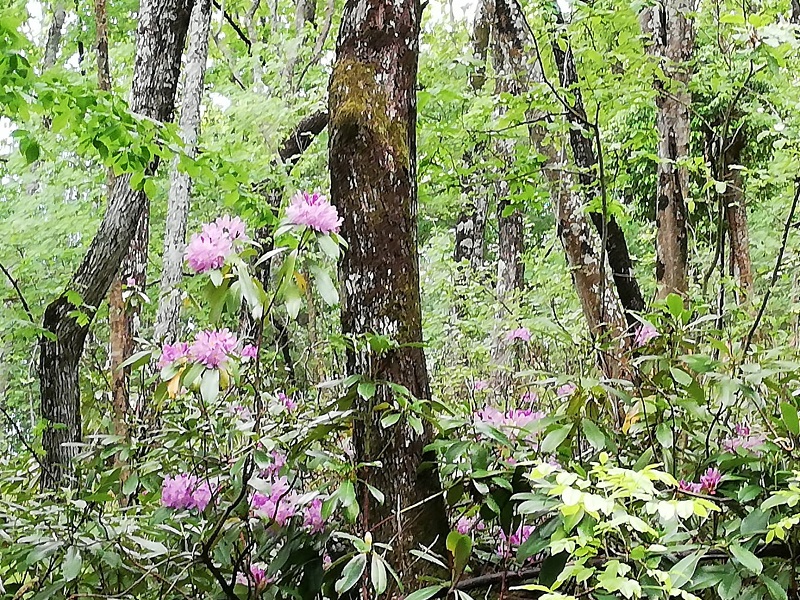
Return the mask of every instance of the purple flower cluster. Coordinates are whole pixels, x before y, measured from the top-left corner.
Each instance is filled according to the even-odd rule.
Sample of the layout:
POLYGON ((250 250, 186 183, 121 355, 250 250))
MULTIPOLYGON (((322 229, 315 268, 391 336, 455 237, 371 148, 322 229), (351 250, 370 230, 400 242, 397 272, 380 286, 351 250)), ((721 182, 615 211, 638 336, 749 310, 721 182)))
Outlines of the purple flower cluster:
POLYGON ((250 587, 251 585, 258 594, 265 589, 267 585, 274 580, 266 575, 266 565, 262 563, 251 563, 249 570, 249 576, 245 573, 239 573, 236 579, 236 583, 242 585, 250 587))
POLYGON ((488 425, 497 429, 505 431, 510 438, 515 438, 518 432, 525 429, 533 423, 547 415, 542 411, 536 411, 529 409, 510 409, 504 413, 497 409, 491 406, 487 406, 479 410, 475 415, 475 423, 488 425))
POLYGON ((739 448, 758 454, 755 449, 763 445, 766 441, 766 437, 762 434, 755 434, 746 423, 739 423, 734 428, 734 435, 724 440, 722 444, 723 449, 734 454, 739 448))
POLYGON ((179 342, 175 344, 165 344, 162 348, 162 353, 158 363, 159 368, 162 369, 180 360, 185 359, 194 362, 200 363, 209 368, 217 368, 225 365, 231 357, 252 356, 251 346, 246 346, 240 351, 236 350, 239 342, 236 336, 226 328, 221 330, 211 330, 198 332, 193 343, 179 342))
POLYGON ((298 192, 292 199, 286 211, 286 218, 289 223, 295 225, 304 225, 321 233, 326 234, 339 231, 342 221, 338 214, 336 207, 330 204, 327 198, 318 192, 298 192))
POLYGON ((660 335, 656 329, 651 323, 644 321, 638 329, 634 338, 634 345, 637 347, 641 347, 645 345, 650 341, 660 335))
POLYGON ((567 383, 559 387, 556 391, 556 395, 559 397, 566 397, 570 396, 577 390, 577 386, 571 383, 567 383))
POLYGON ((281 526, 287 525, 293 517, 298 516, 302 513, 303 521, 303 527, 312 533, 319 533, 324 529, 325 525, 322 515, 322 501, 319 497, 304 506, 301 496, 292 491, 288 480, 284 475, 271 480, 268 493, 255 492, 251 498, 251 508, 254 514, 260 518, 272 521, 281 526))
POLYGON ((209 503, 213 495, 212 487, 207 481, 199 480, 196 476, 188 474, 181 474, 174 477, 166 476, 163 482, 162 489, 161 504, 166 507, 176 509, 196 509, 202 512, 209 503))
POLYGON ((497 554, 502 557, 509 558, 512 556, 512 552, 521 546, 535 531, 535 527, 530 525, 520 525, 519 528, 508 536, 501 530, 499 534, 500 542, 497 549, 497 554))
POLYGON ((283 392, 278 392, 277 397, 278 401, 287 412, 292 412, 298 407, 297 403, 283 392))
POLYGON ((505 336, 505 342, 513 342, 516 340, 520 340, 524 342, 530 342, 531 338, 531 334, 529 330, 524 327, 514 329, 507 332, 505 336))
POLYGON ((214 221, 203 226, 201 233, 193 235, 186 249, 186 259, 189 266, 195 273, 202 273, 215 269, 221 268, 230 254, 234 252, 235 242, 247 240, 244 221, 237 217, 223 216, 214 221))
POLYGON ((487 381, 483 380, 476 380, 473 384, 473 389, 476 391, 483 391, 489 388, 489 384, 487 381))
POLYGON ((678 491, 688 492, 696 494, 704 493, 710 495, 714 495, 721 481, 722 476, 719 470, 714 467, 710 467, 700 478, 700 482, 688 482, 681 480, 678 485, 678 491))
POLYGON ((464 516, 460 517, 456 525, 456 530, 463 535, 467 535, 474 531, 485 531, 485 525, 478 515, 471 517, 464 516))

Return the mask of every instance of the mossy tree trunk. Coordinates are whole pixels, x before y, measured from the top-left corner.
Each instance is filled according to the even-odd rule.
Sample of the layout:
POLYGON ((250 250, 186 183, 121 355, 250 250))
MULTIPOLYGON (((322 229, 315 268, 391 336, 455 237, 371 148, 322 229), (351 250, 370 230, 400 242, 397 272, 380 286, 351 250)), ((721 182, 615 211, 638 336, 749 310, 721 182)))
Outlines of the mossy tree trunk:
MULTIPOLYGON (((416 89, 421 8, 418 1, 396 2, 389 0, 346 0, 329 89, 330 134, 329 153, 332 198, 344 220, 341 232, 349 244, 342 260, 342 328, 347 335, 378 334, 394 339, 400 346, 380 354, 358 349, 348 352, 348 371, 404 386, 419 399, 431 397, 423 349, 418 345, 422 339, 416 221, 417 188, 416 175, 416 89)), ((448 529, 438 474, 423 451, 432 436, 428 427, 419 435, 403 420, 386 430, 380 426, 381 413, 372 409, 381 402, 396 403, 389 386, 379 386, 372 399, 356 398, 358 414, 353 431, 356 464, 380 461, 381 465, 360 468, 358 494, 364 531, 370 531, 376 540, 393 544, 392 560, 408 589, 415 589, 418 575, 431 567, 418 560, 414 565, 409 551, 421 544, 442 552, 448 529), (378 504, 361 482, 369 483, 385 493, 385 501, 378 504)))

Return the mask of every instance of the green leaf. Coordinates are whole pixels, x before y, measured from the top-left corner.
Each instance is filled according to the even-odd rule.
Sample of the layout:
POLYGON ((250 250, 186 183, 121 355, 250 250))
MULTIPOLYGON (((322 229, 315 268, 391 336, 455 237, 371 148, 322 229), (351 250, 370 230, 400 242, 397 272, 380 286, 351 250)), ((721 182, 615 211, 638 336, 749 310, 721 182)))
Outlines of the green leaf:
POLYGON ((665 448, 671 448, 673 444, 672 429, 665 423, 660 423, 656 429, 656 437, 661 446, 665 448))
POLYGON ((213 403, 218 397, 220 389, 220 372, 216 369, 207 369, 203 375, 200 386, 201 398, 207 403, 213 403))
POLYGON ((77 547, 74 546, 70 546, 66 553, 62 567, 63 576, 66 581, 71 581, 78 577, 81 571, 82 565, 82 559, 81 554, 77 547))
POLYGON ((453 581, 458 579, 466 566, 472 549, 472 541, 469 536, 461 534, 457 531, 453 531, 448 534, 446 541, 446 546, 448 550, 453 556, 453 581))
POLYGON ((363 398, 367 400, 373 397, 376 390, 376 386, 374 382, 368 381, 363 381, 358 384, 357 389, 358 394, 363 398))
POLYGON ((685 557, 671 568, 669 572, 672 584, 675 588, 681 588, 689 582, 690 582, 694 574, 700 559, 706 553, 703 551, 699 551, 685 557))
POLYGON ((321 250, 329 257, 335 260, 338 260, 340 251, 339 246, 332 238, 330 235, 317 235, 317 242, 321 250))
POLYGON ((548 433, 542 442, 541 447, 541 452, 548 454, 554 452, 567 437, 572 429, 572 425, 563 425, 548 433))
POLYGON ((733 572, 731 573, 726 573, 720 582, 717 588, 721 600, 732 600, 738 596, 740 592, 742 584, 742 580, 738 573, 733 572))
POLYGON ((329 274, 324 269, 317 265, 312 264, 309 268, 314 278, 316 284, 317 290, 324 301, 330 306, 336 306, 339 302, 339 293, 329 274))
POLYGON ((131 367, 132 370, 135 370, 147 363, 151 360, 152 352, 151 350, 143 350, 132 355, 119 366, 120 369, 127 367, 131 367))
POLYGON ((447 586, 441 585, 437 585, 435 586, 430 586, 413 592, 405 597, 405 600, 428 600, 436 595, 441 591, 447 589, 447 586))
POLYGON ((163 555, 168 553, 167 548, 162 543, 137 536, 130 535, 129 538, 136 543, 147 550, 148 550, 155 556, 163 555))
POLYGON ((587 440, 595 449, 600 450, 604 449, 606 445, 606 441, 605 436, 598 426, 594 422, 584 417, 581 422, 582 428, 587 440))
POLYGON ((387 572, 383 561, 377 553, 372 553, 371 570, 370 574, 373 587, 377 596, 379 596, 385 592, 388 584, 387 572))
POLYGON ((139 483, 139 477, 135 471, 129 474, 122 487, 122 491, 124 495, 128 496, 134 493, 138 487, 139 483))
POLYGON ((759 558, 754 555, 753 553, 736 543, 732 543, 729 548, 736 561, 754 574, 758 575, 763 571, 763 566, 759 558))
POLYGON ((789 431, 796 436, 800 433, 800 421, 796 407, 786 402, 780 402, 780 410, 784 423, 789 431))
POLYGON ((788 596, 787 592, 784 587, 774 580, 766 576, 762 576, 760 579, 767 589, 771 598, 774 600, 787 600, 788 596))
POLYGON ((286 306, 287 313, 292 320, 296 319, 302 306, 302 297, 299 288, 291 281, 287 281, 284 287, 283 292, 284 301, 286 306))
POLYGON ((342 575, 335 585, 335 591, 340 595, 354 586, 359 580, 363 574, 366 567, 367 558, 367 554, 357 554, 349 561, 342 571, 342 575))

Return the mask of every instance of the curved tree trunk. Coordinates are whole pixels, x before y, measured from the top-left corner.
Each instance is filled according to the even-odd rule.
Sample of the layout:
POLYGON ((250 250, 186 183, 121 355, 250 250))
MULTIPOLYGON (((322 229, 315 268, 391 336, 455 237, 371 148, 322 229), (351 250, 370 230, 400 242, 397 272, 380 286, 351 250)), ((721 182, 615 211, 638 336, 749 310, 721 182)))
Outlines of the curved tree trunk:
MULTIPOLYGON (((137 225, 148 203, 145 193, 131 189, 128 175, 116 179, 110 194, 106 211, 97 233, 66 291, 45 309, 43 325, 48 334, 40 339, 39 373, 42 417, 49 422, 42 439, 47 469, 42 475, 42 487, 53 488, 59 485, 75 451, 71 444, 81 441, 81 417, 78 367, 90 323, 79 324, 71 313, 80 309, 92 319, 98 306, 102 301, 129 247, 137 225), (74 296, 68 292, 80 295, 83 306, 73 304, 74 296)), ((172 118, 176 86, 180 70, 180 62, 193 0, 143 0, 140 8, 131 103, 131 110, 155 120, 168 121, 172 118)), ((155 160, 148 170, 153 173, 157 165, 155 160)))
MULTIPOLYGON (((181 303, 180 284, 182 280, 182 272, 192 181, 190 175, 178 169, 179 157, 175 156, 172 163, 164 240, 163 261, 157 317, 154 332, 156 340, 173 344, 177 334, 181 303)), ((196 155, 201 116, 200 111, 203 95, 203 85, 208 53, 211 10, 211 0, 198 0, 193 9, 189 30, 189 38, 186 55, 185 75, 179 121, 182 139, 187 155, 193 159, 196 155)))
MULTIPOLYGON (((568 44, 564 50, 560 45, 554 38, 551 45, 559 73, 562 86, 569 89, 575 100, 567 116, 571 124, 569 138, 574 161, 580 171, 579 180, 585 204, 604 193, 599 182, 602 175, 594 149, 592 139, 587 131, 587 118, 581 92, 578 87, 579 79, 571 47, 568 44)), ((618 296, 624 310, 629 328, 635 328, 639 323, 632 313, 645 311, 646 306, 635 273, 623 230, 613 215, 609 215, 604 219, 602 212, 591 212, 591 219, 600 238, 606 237, 606 256, 611 269, 618 296)), ((555 10, 558 24, 564 23, 560 8, 556 5, 555 10)))
POLYGON ((665 79, 655 81, 657 110, 656 125, 659 135, 658 151, 659 155, 656 206, 657 246, 656 278, 659 287, 658 295, 661 299, 671 293, 685 295, 688 289, 688 241, 686 200, 689 196, 687 167, 676 164, 688 157, 691 130, 689 108, 692 100, 688 88, 691 76, 688 62, 692 56, 695 33, 688 15, 692 9, 690 0, 659 0, 655 5, 644 10, 641 16, 643 32, 651 36, 649 51, 660 59, 665 79))
MULTIPOLYGON (((587 219, 583 209, 583 200, 577 191, 572 176, 566 169, 566 154, 545 143, 546 132, 542 126, 535 124, 529 127, 530 141, 539 153, 546 157, 544 173, 549 183, 551 198, 556 210, 556 219, 558 234, 564 248, 582 310, 593 338, 607 343, 609 350, 600 355, 600 365, 606 376, 628 378, 631 372, 624 355, 627 322, 607 265, 601 269, 600 256, 600 240, 587 219)), ((542 83, 544 77, 522 9, 517 0, 496 0, 494 32, 498 56, 510 66, 505 68, 506 72, 513 75, 512 85, 521 93, 532 83, 542 83), (535 53, 529 58, 528 53, 535 53)), ((534 122, 544 115, 528 114, 528 120, 534 122)))
MULTIPOLYGON (((397 3, 391 0, 346 0, 329 89, 331 196, 344 220, 342 233, 349 245, 340 264, 343 282, 342 326, 345 333, 359 336, 370 333, 388 336, 401 345, 378 355, 361 349, 348 352, 348 371, 403 385, 417 398, 431 398, 422 341, 416 222, 417 185, 416 178, 416 90, 421 6, 417 0, 397 3)), ((385 503, 377 503, 362 483, 358 490, 363 526, 379 541, 393 544, 391 559, 405 584, 414 590, 418 573, 431 569, 420 561, 411 566, 409 550, 422 543, 442 552, 448 529, 437 469, 426 466, 425 446, 432 438, 427 425, 421 435, 403 421, 387 429, 380 427, 381 414, 371 409, 381 402, 395 403, 392 389, 382 384, 371 399, 355 398, 360 417, 354 424, 355 463, 381 462, 382 468, 364 467, 359 470, 359 481, 369 483, 385 493, 385 503)))

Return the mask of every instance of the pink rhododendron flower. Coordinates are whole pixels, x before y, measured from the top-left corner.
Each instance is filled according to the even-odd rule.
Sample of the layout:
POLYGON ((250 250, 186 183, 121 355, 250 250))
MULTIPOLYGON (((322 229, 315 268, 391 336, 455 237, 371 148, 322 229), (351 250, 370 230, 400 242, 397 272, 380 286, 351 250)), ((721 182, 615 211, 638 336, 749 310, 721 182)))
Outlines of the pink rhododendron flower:
POLYGON ((251 499, 251 507, 257 516, 275 521, 279 525, 283 526, 287 524, 291 518, 297 514, 297 495, 290 493, 290 485, 286 477, 280 477, 273 481, 268 494, 256 492, 251 499))
POLYGON ((478 515, 471 517, 462 516, 458 521, 456 525, 456 530, 463 535, 467 535, 473 531, 481 531, 485 530, 485 525, 478 515))
POLYGON ((568 383, 561 386, 557 389, 556 393, 558 397, 563 397, 570 396, 577 390, 577 386, 571 383, 568 383))
POLYGON ((215 220, 215 223, 204 225, 204 231, 208 228, 216 228, 221 229, 223 233, 227 234, 231 240, 246 240, 248 239, 245 233, 246 229, 246 225, 241 218, 225 215, 215 220))
POLYGON ((253 415, 249 408, 239 403, 229 405, 229 413, 233 416, 237 417, 243 421, 247 421, 248 422, 253 420, 253 415))
POLYGON ((511 438, 515 438, 520 430, 526 428, 536 421, 546 416, 544 412, 540 411, 534 411, 530 409, 511 409, 503 413, 491 406, 487 406, 477 412, 475 416, 476 425, 482 423, 498 429, 502 429, 511 438))
POLYGON ((266 476, 271 477, 277 476, 282 467, 285 466, 287 458, 285 454, 277 450, 274 450, 271 452, 272 462, 263 472, 266 476))
POLYGON ((176 509, 196 509, 203 512, 214 494, 208 481, 199 481, 195 475, 181 474, 174 477, 166 476, 163 481, 161 503, 165 507, 176 509))
POLYGON ((522 403, 526 403, 530 405, 535 403, 539 401, 539 394, 534 391, 527 391, 522 394, 520 399, 522 403))
POLYGON ((250 344, 246 344, 242 349, 240 353, 240 357, 244 360, 254 359, 257 357, 258 351, 257 346, 250 344))
POLYGON ((714 495, 721 480, 721 473, 716 467, 710 467, 700 478, 700 484, 703 491, 710 495, 714 495))
POLYGON ((325 523, 322 517, 322 501, 320 498, 316 498, 306 507, 303 525, 306 528, 312 533, 318 533, 324 530, 325 523))
POLYGON ((225 364, 232 353, 238 342, 237 337, 226 328, 218 331, 212 330, 199 332, 196 337, 194 342, 189 349, 189 356, 193 361, 201 363, 210 368, 217 368, 225 364))
POLYGON ((290 204, 286 211, 286 216, 289 223, 296 225, 304 225, 324 234, 332 232, 338 232, 342 222, 335 207, 329 203, 326 197, 317 192, 310 193, 306 192, 298 192, 291 200, 290 204))
POLYGON ((201 233, 192 236, 186 250, 186 259, 191 269, 197 273, 202 273, 215 269, 221 268, 230 254, 234 252, 234 241, 246 240, 244 221, 237 217, 223 216, 213 222, 204 225, 201 233))
POLYGON ((283 407, 286 411, 290 412, 294 411, 297 407, 297 403, 289 397, 283 392, 278 392, 277 397, 279 402, 283 407))
POLYGON ((193 234, 186 250, 186 259, 189 266, 194 272, 200 274, 223 266, 227 257, 233 252, 232 240, 219 229, 219 235, 211 235, 205 232, 193 234))
POLYGON ((660 335, 654 326, 645 320, 639 327, 634 339, 634 345, 637 347, 641 347, 647 344, 651 340, 657 337, 660 335))
POLYGON ((742 449, 750 451, 757 455, 760 454, 756 449, 761 446, 766 442, 766 437, 762 434, 757 434, 745 423, 739 423, 734 428, 735 435, 724 440, 722 444, 723 449, 732 453, 736 453, 737 449, 742 449))
POLYGON ((189 347, 187 343, 183 342, 178 342, 174 344, 163 344, 161 356, 158 362, 158 368, 163 369, 180 359, 188 356, 189 352, 189 347))
POLYGON ((697 494, 701 493, 702 489, 702 485, 700 483, 692 482, 687 482, 684 480, 680 480, 678 486, 678 491, 688 492, 692 493, 697 494))
POLYGON ((272 578, 267 577, 266 572, 266 565, 262 563, 252 563, 249 569, 249 576, 245 573, 238 573, 235 583, 249 587, 252 586, 259 593, 264 590, 267 585, 273 581, 272 578))
POLYGON ((482 391, 488 389, 489 385, 488 381, 482 380, 476 380, 473 384, 473 389, 477 391, 482 391))
POLYGON ((533 533, 535 529, 532 525, 519 525, 521 526, 508 537, 502 530, 499 534, 500 543, 497 549, 497 555, 508 558, 512 556, 512 551, 520 547, 533 533))
POLYGON ((516 340, 520 340, 528 343, 531 339, 531 335, 529 330, 525 327, 521 327, 507 332, 504 339, 508 342, 512 342, 516 340))

